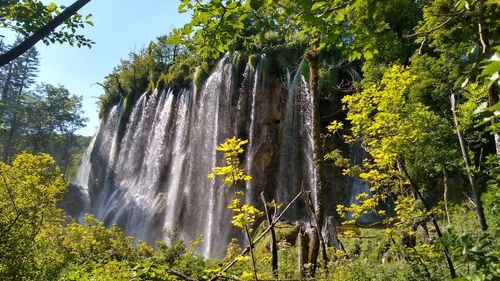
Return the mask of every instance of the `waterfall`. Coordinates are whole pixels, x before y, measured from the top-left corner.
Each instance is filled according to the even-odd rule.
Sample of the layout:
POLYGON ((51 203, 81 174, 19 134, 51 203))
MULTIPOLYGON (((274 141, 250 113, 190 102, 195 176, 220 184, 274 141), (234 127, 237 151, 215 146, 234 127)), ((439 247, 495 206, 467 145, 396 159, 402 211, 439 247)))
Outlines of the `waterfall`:
MULTIPOLYGON (((274 199, 278 202, 287 202, 297 194, 302 186, 311 193, 317 203, 312 155, 313 143, 310 129, 311 121, 311 103, 306 80, 301 74, 302 62, 294 75, 288 74, 286 84, 277 83, 280 78, 263 71, 272 65, 264 55, 255 67, 247 65, 243 73, 239 73, 231 58, 226 56, 218 62, 202 86, 179 90, 165 89, 143 94, 133 102, 123 101, 112 107, 103 120, 84 157, 75 182, 87 196, 84 212, 89 212, 108 225, 117 224, 128 234, 151 243, 161 240, 168 242, 171 237, 165 233, 174 229, 178 230, 178 236, 187 241, 202 237, 203 241, 197 251, 211 257, 224 255, 226 247, 232 237, 242 238, 241 232, 230 224, 232 213, 227 207, 234 194, 218 179, 208 179, 207 175, 213 171, 215 166, 224 166, 224 156, 215 149, 224 140, 235 135, 249 140, 242 162, 247 171, 254 179, 249 183, 236 188, 247 188, 247 202, 259 206, 260 202, 256 200, 258 194, 264 191, 270 200, 274 199)), ((285 217, 290 220, 308 219, 303 203, 297 202, 285 217)))
POLYGON ((189 145, 190 161, 188 176, 191 180, 188 187, 194 188, 201 187, 196 195, 186 197, 192 208, 205 209, 193 216, 192 212, 186 212, 184 216, 189 215, 189 220, 204 223, 192 226, 192 231, 203 235, 204 242, 202 246, 202 253, 208 256, 214 253, 220 255, 224 252, 220 243, 224 244, 228 242, 231 228, 223 225, 229 222, 228 212, 226 211, 228 200, 223 184, 218 179, 207 179, 207 175, 213 171, 214 167, 223 165, 223 159, 217 155, 216 148, 223 141, 230 136, 230 129, 233 123, 230 113, 232 109, 231 99, 234 93, 233 84, 233 68, 227 57, 220 61, 212 75, 208 78, 199 95, 199 100, 195 103, 196 111, 190 127, 190 141, 189 145))
POLYGON ((93 150, 97 134, 92 137, 92 138, 83 156, 80 164, 73 184, 78 187, 78 196, 81 203, 81 212, 77 218, 80 223, 83 222, 83 217, 84 213, 88 212, 90 208, 89 185, 88 187, 90 177, 91 167, 90 157, 93 150))
MULTIPOLYGON (((309 96, 308 85, 303 75, 301 75, 302 64, 301 62, 293 78, 289 72, 287 78, 287 89, 288 93, 287 97, 281 144, 281 149, 279 162, 277 198, 279 202, 286 202, 291 200, 302 188, 306 191, 311 191, 314 202, 316 202, 316 182, 314 176, 314 164, 312 158, 313 140, 310 128, 311 122, 311 100, 309 96)), ((298 204, 293 207, 293 213, 288 217, 308 217, 308 213, 301 212, 301 206, 298 204)))
MULTIPOLYGON (((255 155, 256 147, 255 141, 256 137, 256 124, 259 116, 257 116, 258 112, 257 104, 260 97, 256 96, 260 93, 262 93, 261 87, 265 84, 263 80, 265 78, 261 71, 262 66, 266 59, 265 55, 262 55, 253 76, 253 83, 251 91, 250 121, 248 133, 248 139, 246 163, 246 172, 249 173, 253 170, 254 159, 255 155)), ((246 181, 246 199, 247 203, 251 203, 252 200, 255 196, 254 181, 246 181)), ((250 65, 247 65, 247 69, 245 71, 249 71, 250 65)))

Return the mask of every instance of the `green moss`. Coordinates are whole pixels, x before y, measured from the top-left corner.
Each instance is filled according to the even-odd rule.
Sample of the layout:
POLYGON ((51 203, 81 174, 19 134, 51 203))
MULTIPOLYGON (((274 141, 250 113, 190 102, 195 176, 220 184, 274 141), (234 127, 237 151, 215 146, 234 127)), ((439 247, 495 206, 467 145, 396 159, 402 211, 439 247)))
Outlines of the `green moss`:
POLYGON ((162 89, 166 88, 167 83, 166 82, 164 78, 160 76, 156 83, 158 89, 162 89))
POLYGON ((253 54, 248 57, 248 64, 252 70, 255 70, 260 57, 261 56, 253 54))
POLYGON ((272 70, 272 66, 271 61, 267 56, 265 57, 261 57, 260 62, 259 60, 260 66, 262 73, 267 74, 271 72, 272 70))
POLYGON ((240 76, 244 71, 246 67, 248 59, 248 55, 245 52, 237 51, 233 54, 233 64, 236 70, 236 74, 237 72, 240 76))
MULTIPOLYGON (((191 86, 192 78, 195 73, 198 66, 203 70, 206 63, 201 63, 193 56, 186 55, 177 58, 168 68, 166 72, 160 75, 160 83, 172 88, 178 90, 182 88, 188 88, 191 86)), ((204 76, 200 74, 204 73, 202 72, 198 75, 204 76)))
MULTIPOLYGON (((286 243, 292 245, 294 245, 296 241, 298 233, 298 227, 294 225, 287 223, 282 222, 275 225, 275 230, 277 243, 286 243)), ((270 235, 265 236, 256 246, 256 250, 255 250, 257 254, 262 254, 269 253, 270 241, 270 235)))
POLYGON ((100 107, 99 112, 99 118, 103 119, 112 107, 116 104, 118 104, 121 99, 121 95, 117 92, 106 92, 106 93, 100 96, 99 99, 99 103, 100 107))
POLYGON ((150 94, 153 93, 155 89, 159 89, 157 88, 157 84, 154 80, 150 80, 148 84, 148 86, 146 90, 146 93, 150 94))
POLYGON ((203 66, 198 66, 195 71, 193 77, 193 82, 195 86, 195 87, 199 88, 201 87, 203 82, 206 78, 206 77, 208 70, 207 68, 202 65, 203 66))
POLYGON ((248 58, 243 52, 237 51, 233 54, 233 63, 237 69, 239 69, 245 64, 248 59, 248 58))
POLYGON ((130 101, 131 98, 130 97, 126 97, 124 100, 123 105, 124 112, 128 112, 131 111, 132 107, 132 103, 130 101))

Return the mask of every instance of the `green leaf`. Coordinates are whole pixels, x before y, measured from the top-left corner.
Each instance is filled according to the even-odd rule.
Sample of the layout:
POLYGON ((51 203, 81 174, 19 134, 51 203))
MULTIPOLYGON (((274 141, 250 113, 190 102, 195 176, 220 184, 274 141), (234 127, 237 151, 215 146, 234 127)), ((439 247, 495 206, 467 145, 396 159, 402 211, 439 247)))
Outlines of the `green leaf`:
POLYGON ((325 4, 327 3, 319 1, 321 2, 317 2, 312 5, 311 10, 313 12, 318 12, 320 10, 324 10, 325 6, 325 4))
POLYGON ((369 18, 373 18, 374 14, 376 10, 377 1, 375 0, 368 0, 367 11, 367 13, 369 18))
POLYGON ((354 52, 350 53, 349 58, 354 60, 356 59, 360 59, 362 55, 362 54, 356 51, 352 51, 354 52))
POLYGON ((335 23, 339 23, 344 20, 345 15, 342 11, 338 11, 335 15, 334 21, 335 23))
POLYGON ((225 7, 227 8, 225 9, 236 9, 234 8, 238 7, 238 3, 237 2, 233 2, 231 3, 225 7))
POLYGON ((372 52, 369 50, 368 50, 364 52, 363 55, 366 60, 369 60, 373 58, 374 56, 373 52, 372 52))
POLYGON ((484 109, 484 111, 491 112, 500 111, 500 102, 497 102, 497 103, 490 107, 484 109))
POLYGON ((466 0, 458 0, 455 5, 455 6, 457 10, 462 10, 465 6, 466 0))
POLYGON ((496 73, 496 72, 500 71, 500 61, 491 61, 483 70, 481 74, 481 76, 489 77, 496 73))
POLYGON ((51 13, 57 9, 57 5, 53 2, 49 3, 46 8, 49 13, 51 13))
POLYGON ((485 4, 488 5, 496 5, 500 4, 499 1, 500 0, 489 0, 485 1, 485 4))

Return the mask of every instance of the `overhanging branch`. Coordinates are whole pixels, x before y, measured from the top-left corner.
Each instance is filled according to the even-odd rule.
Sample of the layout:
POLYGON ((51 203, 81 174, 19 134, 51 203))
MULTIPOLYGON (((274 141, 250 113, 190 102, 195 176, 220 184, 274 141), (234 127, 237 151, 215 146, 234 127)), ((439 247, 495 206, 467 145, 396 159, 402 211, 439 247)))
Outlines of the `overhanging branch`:
POLYGON ((61 24, 75 14, 84 6, 92 0, 77 0, 71 5, 41 28, 18 45, 14 47, 5 53, 0 56, 0 67, 5 65, 9 63, 13 60, 20 56, 34 46, 39 41, 47 36, 57 28, 61 24))

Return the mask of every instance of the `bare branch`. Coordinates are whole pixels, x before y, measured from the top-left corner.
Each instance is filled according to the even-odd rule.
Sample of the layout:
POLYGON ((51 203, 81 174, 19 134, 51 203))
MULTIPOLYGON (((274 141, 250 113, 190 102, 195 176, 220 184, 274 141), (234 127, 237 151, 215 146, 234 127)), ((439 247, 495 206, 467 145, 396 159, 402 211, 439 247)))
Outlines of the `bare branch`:
POLYGON ((190 277, 179 272, 171 269, 166 269, 167 272, 171 274, 181 278, 188 281, 197 281, 194 279, 190 278, 190 277))
MULTIPOLYGON (((251 244, 255 244, 256 243, 264 237, 281 218, 284 214, 297 199, 301 196, 303 191, 301 190, 287 205, 279 215, 275 218, 273 220, 270 224, 255 240, 251 242, 251 244)), ((221 273, 227 272, 232 266, 237 263, 238 259, 236 258, 231 262, 224 268, 215 276, 210 279, 210 281, 214 281, 221 277, 221 273)), ((243 256, 249 253, 251 246, 247 246, 240 254, 239 256, 243 256)))
POLYGON ((413 33, 415 34, 404 35, 403 37, 409 38, 414 37, 420 36, 422 35, 426 35, 426 36, 435 31, 443 27, 452 20, 458 16, 465 12, 465 10, 463 10, 451 16, 443 22, 434 27, 429 30, 421 32, 413 33))

